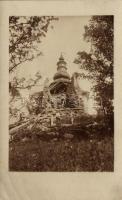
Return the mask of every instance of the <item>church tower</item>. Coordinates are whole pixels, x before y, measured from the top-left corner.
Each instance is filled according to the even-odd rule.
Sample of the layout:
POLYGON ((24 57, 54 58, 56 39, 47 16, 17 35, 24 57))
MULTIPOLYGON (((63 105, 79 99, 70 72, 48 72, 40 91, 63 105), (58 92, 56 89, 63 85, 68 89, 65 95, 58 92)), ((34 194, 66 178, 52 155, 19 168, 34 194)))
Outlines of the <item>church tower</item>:
POLYGON ((54 80, 50 85, 50 90, 51 94, 56 94, 66 92, 67 88, 67 87, 70 83, 71 82, 70 75, 68 74, 66 65, 67 65, 66 61, 64 59, 62 53, 61 55, 58 62, 57 63, 57 71, 54 76, 53 79, 54 80))
POLYGON ((49 89, 52 100, 52 104, 54 108, 83 108, 83 95, 87 95, 85 94, 83 94, 83 92, 80 88, 78 84, 77 75, 77 73, 74 73, 71 79, 70 76, 67 71, 67 64, 65 60, 64 59, 63 55, 61 54, 57 63, 57 72, 54 74, 53 81, 49 86, 49 89))

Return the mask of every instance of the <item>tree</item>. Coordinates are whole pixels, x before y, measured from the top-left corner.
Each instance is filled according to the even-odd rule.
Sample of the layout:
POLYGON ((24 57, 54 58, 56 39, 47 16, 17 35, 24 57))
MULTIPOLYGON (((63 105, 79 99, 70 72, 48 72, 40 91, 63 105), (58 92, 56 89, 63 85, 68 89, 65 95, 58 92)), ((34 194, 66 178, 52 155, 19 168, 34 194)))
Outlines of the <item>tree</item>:
POLYGON ((22 63, 26 61, 30 61, 34 59, 37 56, 41 55, 43 53, 37 48, 38 43, 41 43, 43 38, 46 37, 46 34, 48 30, 50 23, 53 19, 54 20, 58 19, 52 16, 47 16, 40 17, 36 16, 26 17, 22 16, 20 17, 14 16, 10 16, 9 19, 9 70, 10 74, 14 70, 22 63))
MULTIPOLYGON (((26 61, 31 61, 38 56, 42 55, 42 53, 38 48, 38 43, 41 43, 43 38, 46 37, 46 34, 48 30, 50 23, 52 20, 56 20, 58 18, 51 16, 46 16, 40 17, 36 16, 28 17, 20 16, 22 17, 14 16, 10 16, 9 19, 9 70, 10 76, 20 65, 21 64, 26 61)), ((40 80, 41 76, 38 72, 35 76, 36 77, 34 80, 30 80, 26 81, 25 78, 20 79, 20 80, 15 76, 12 81, 9 82, 9 90, 11 94, 14 97, 20 94, 18 89, 24 89, 28 88, 29 89, 33 86, 40 80)))
POLYGON ((15 75, 13 78, 11 82, 9 82, 9 89, 10 93, 13 98, 16 96, 20 96, 19 88, 20 89, 30 89, 37 84, 39 80, 40 80, 42 76, 41 76, 40 72, 37 72, 35 75, 35 79, 29 78, 31 79, 26 80, 24 77, 19 79, 19 77, 18 79, 15 75))
MULTIPOLYGON (((15 101, 19 99, 23 102, 23 99, 22 99, 20 90, 24 90, 25 89, 29 90, 30 89, 38 83, 41 78, 41 74, 38 72, 36 73, 34 79, 31 78, 27 81, 24 77, 19 79, 14 73, 17 69, 18 67, 22 66, 21 64, 27 61, 31 61, 42 54, 41 50, 39 50, 39 43, 41 43, 46 35, 52 21, 57 19, 56 17, 50 16, 40 16, 42 17, 36 16, 27 17, 21 16, 10 16, 9 19, 9 69, 10 79, 9 83, 10 103, 10 108, 15 101)), ((51 28, 53 27, 52 25, 51 28)))
POLYGON ((49 80, 47 77, 44 82, 43 93, 42 104, 42 108, 46 110, 44 111, 48 111, 48 108, 49 110, 52 106, 51 96, 49 88, 49 80))
POLYGON ((42 109, 42 103, 43 95, 43 91, 39 92, 37 92, 31 95, 29 99, 30 100, 26 102, 26 106, 29 112, 29 114, 33 114, 37 115, 37 114, 41 113, 42 109))
POLYGON ((94 82, 94 86, 93 88, 96 95, 96 98, 99 104, 102 108, 105 116, 108 115, 112 115, 113 113, 113 37, 114 33, 113 28, 113 16, 92 16, 88 26, 85 26, 85 29, 84 38, 86 41, 91 43, 91 51, 88 53, 84 51, 83 52, 79 52, 77 53, 77 57, 74 62, 77 64, 79 64, 81 69, 85 69, 88 73, 88 76, 90 76, 94 82))

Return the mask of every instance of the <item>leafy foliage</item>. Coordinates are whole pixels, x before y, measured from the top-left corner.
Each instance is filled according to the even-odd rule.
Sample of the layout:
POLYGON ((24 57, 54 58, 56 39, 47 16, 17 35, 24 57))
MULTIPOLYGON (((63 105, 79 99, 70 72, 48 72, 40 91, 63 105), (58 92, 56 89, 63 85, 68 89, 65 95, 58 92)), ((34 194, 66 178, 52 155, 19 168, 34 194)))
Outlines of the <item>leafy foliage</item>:
POLYGON ((37 44, 42 42, 42 38, 46 37, 46 33, 47 33, 50 22, 57 18, 50 16, 52 17, 37 17, 39 16, 24 17, 10 16, 9 19, 9 56, 10 54, 9 63, 9 72, 11 72, 19 65, 24 62, 28 60, 32 60, 37 56, 41 55, 43 53, 37 48, 37 44))
POLYGON ((73 84, 69 85, 69 87, 67 88, 66 101, 66 107, 73 108, 80 106, 79 105, 79 101, 78 96, 75 91, 73 87, 73 84))
POLYGON ((104 112, 105 115, 112 114, 113 110, 113 38, 114 34, 113 27, 113 16, 93 16, 90 21, 88 26, 85 26, 85 29, 84 38, 87 42, 91 42, 91 49, 90 53, 84 52, 86 51, 76 53, 78 55, 74 62, 80 65, 81 69, 83 69, 87 70, 88 74, 93 80, 95 84, 94 89, 96 96, 96 98, 99 104, 102 108, 104 112))
MULTIPOLYGON (((9 72, 11 73, 21 64, 26 61, 31 61, 36 57, 41 55, 43 53, 38 49, 37 45, 42 42, 42 40, 46 35, 49 26, 51 21, 56 19, 57 18, 51 16, 49 17, 40 17, 34 16, 28 17, 20 16, 22 17, 14 16, 10 16, 9 19, 9 72)), ((14 77, 12 81, 9 83, 9 87, 11 95, 14 97, 19 94, 19 89, 29 89, 37 83, 41 77, 41 76, 38 71, 35 76, 36 76, 36 80, 31 79, 27 81, 23 78, 19 80, 18 79, 17 77, 14 77)))
POLYGON ((74 91, 72 87, 70 85, 67 90, 66 99, 66 106, 69 107, 74 108, 76 103, 75 98, 76 96, 74 91))
POLYGON ((40 16, 42 17, 36 16, 27 17, 23 16, 10 16, 9 19, 9 66, 10 80, 9 85, 10 99, 10 103, 14 102, 16 97, 17 98, 21 98, 21 93, 20 89, 27 89, 29 90, 38 83, 41 78, 41 75, 38 71, 35 75, 34 79, 31 78, 27 81, 24 77, 19 79, 14 73, 19 66, 26 61, 31 61, 38 56, 42 55, 42 52, 38 49, 38 44, 42 42, 43 38, 45 37, 49 27, 52 20, 58 19, 52 16, 40 16))
POLYGON ((43 96, 43 92, 41 91, 42 92, 33 93, 35 94, 31 95, 29 100, 26 105, 30 114, 36 114, 36 115, 40 113, 41 113, 42 109, 42 102, 43 96))

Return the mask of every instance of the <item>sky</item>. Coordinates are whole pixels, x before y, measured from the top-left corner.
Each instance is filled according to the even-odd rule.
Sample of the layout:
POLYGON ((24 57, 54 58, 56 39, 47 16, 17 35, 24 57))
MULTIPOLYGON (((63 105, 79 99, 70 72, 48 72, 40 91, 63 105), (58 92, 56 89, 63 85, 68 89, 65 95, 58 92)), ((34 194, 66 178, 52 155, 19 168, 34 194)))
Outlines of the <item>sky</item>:
MULTIPOLYGON (((57 69, 57 65, 56 64, 61 54, 62 53, 67 63, 68 72, 71 76, 73 72, 82 72, 78 65, 74 64, 73 62, 77 55, 78 50, 79 51, 89 51, 90 49, 90 44, 85 41, 84 41, 83 37, 84 31, 84 26, 89 23, 90 16, 88 17, 79 17, 75 16, 77 17, 59 17, 59 20, 58 20, 51 22, 51 25, 53 25, 53 30, 50 26, 45 38, 43 39, 41 44, 37 47, 42 51, 43 55, 37 58, 30 62, 26 62, 19 67, 16 73, 17 77, 24 77, 28 78, 33 77, 36 72, 39 71, 43 78, 42 77, 42 82, 48 77, 50 81, 51 81, 57 69)), ((82 88, 82 81, 84 86, 83 90, 84 89, 88 89, 88 91, 90 87, 90 83, 87 81, 81 80, 80 84, 82 88)))

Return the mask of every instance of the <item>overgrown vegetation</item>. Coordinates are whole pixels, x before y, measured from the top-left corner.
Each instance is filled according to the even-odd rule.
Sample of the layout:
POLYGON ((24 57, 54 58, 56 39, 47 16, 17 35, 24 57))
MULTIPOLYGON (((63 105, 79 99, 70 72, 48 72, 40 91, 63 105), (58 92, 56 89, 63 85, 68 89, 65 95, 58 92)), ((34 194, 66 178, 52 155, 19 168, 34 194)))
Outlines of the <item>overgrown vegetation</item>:
POLYGON ((101 119, 84 116, 82 119, 82 123, 78 125, 73 125, 65 126, 67 125, 62 125, 58 127, 47 127, 43 128, 39 122, 35 123, 35 126, 31 124, 27 127, 19 130, 10 143, 9 160, 10 161, 9 166, 11 171, 113 171, 114 163, 114 149, 113 134, 113 130, 106 129, 106 127, 101 118, 101 119))
POLYGON ((12 171, 92 171, 113 171, 114 162, 113 143, 113 138, 108 136, 101 139, 101 140, 97 138, 93 139, 82 139, 80 140, 75 138, 71 140, 64 139, 56 139, 56 138, 49 140, 41 140, 37 139, 26 141, 19 141, 15 143, 13 142, 10 144, 9 163, 10 161, 9 168, 12 171))
POLYGON ((94 86, 93 88, 94 92, 99 108, 103 112, 105 121, 107 126, 113 126, 113 79, 114 81, 113 72, 113 52, 114 30, 114 20, 113 16, 92 16, 90 20, 89 25, 85 27, 84 39, 88 42, 91 43, 91 51, 88 53, 84 51, 79 51, 77 54, 77 58, 75 59, 75 63, 79 65, 81 69, 85 69, 86 70, 88 74, 87 74, 86 78, 90 78, 94 82, 94 86))
MULTIPOLYGON (((9 88, 10 102, 9 100, 10 106, 10 111, 12 115, 16 113, 14 110, 13 106, 15 102, 19 99, 20 102, 21 100, 21 107, 25 107, 29 108, 28 103, 29 102, 23 100, 21 96, 21 91, 26 89, 29 90, 33 87, 39 82, 42 77, 39 71, 36 72, 34 78, 29 78, 28 81, 25 77, 19 78, 16 75, 17 68, 22 67, 22 63, 31 61, 39 56, 43 54, 43 53, 39 47, 39 45, 43 40, 47 33, 49 29, 54 27, 51 24, 52 21, 57 20, 57 18, 52 16, 40 16, 42 17, 36 16, 10 16, 9 19, 9 76, 10 74, 9 88)), ((19 110, 18 108, 18 113, 22 113, 21 109, 19 110)))

